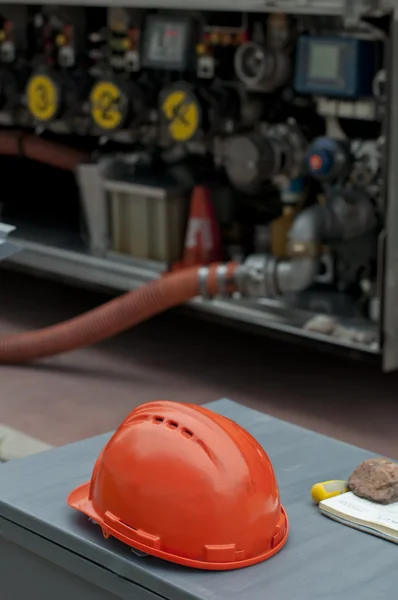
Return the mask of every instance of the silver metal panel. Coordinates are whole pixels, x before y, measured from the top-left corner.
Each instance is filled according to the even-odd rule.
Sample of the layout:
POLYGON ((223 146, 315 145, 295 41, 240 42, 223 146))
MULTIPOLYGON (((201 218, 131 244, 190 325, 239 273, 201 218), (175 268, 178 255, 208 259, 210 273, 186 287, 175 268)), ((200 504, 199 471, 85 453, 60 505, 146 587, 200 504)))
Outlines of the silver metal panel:
POLYGON ((398 8, 394 15, 392 27, 392 41, 390 61, 391 69, 389 97, 389 126, 388 130, 389 138, 388 173, 387 190, 388 197, 386 217, 385 275, 383 306, 383 370, 387 372, 398 368, 398 8))
MULTIPOLYGON (((395 8, 397 4, 396 0, 244 0, 125 0, 118 0, 118 7, 173 9, 242 11, 249 12, 284 12, 300 14, 339 15, 345 15, 351 17, 378 11, 387 12, 395 8)), ((109 0, 81 0, 78 4, 76 0, 62 0, 61 4, 58 0, 48 0, 43 4, 58 6, 74 6, 78 5, 90 7, 109 6, 109 0)), ((9 0, 8 4, 33 5, 37 4, 36 0, 9 0)))
POLYGON ((97 256, 103 256, 109 247, 109 229, 107 205, 105 192, 103 188, 103 183, 101 165, 97 164, 79 164, 76 170, 76 177, 79 187, 81 201, 85 216, 88 229, 89 241, 89 246, 92 253, 97 256))
POLYGON ((18 265, 27 268, 31 271, 39 272, 92 285, 101 286, 120 291, 125 291, 133 289, 158 277, 162 271, 162 265, 148 261, 130 260, 124 260, 108 252, 106 258, 93 256, 79 249, 66 249, 23 239, 13 239, 14 243, 21 247, 19 254, 12 257, 12 264, 18 265))

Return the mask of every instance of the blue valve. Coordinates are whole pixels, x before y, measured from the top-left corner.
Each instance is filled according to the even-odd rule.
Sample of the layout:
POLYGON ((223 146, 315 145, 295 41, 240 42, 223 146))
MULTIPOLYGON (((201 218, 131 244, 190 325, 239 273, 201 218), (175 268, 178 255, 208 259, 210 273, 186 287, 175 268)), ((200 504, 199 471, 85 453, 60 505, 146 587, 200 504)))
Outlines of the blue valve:
POLYGON ((322 137, 315 140, 308 150, 306 162, 309 175, 317 179, 328 179, 339 175, 339 173, 344 167, 347 158, 343 148, 339 142, 331 138, 326 137, 322 137))
POLYGON ((313 153, 309 155, 307 160, 308 168, 310 174, 316 177, 328 175, 333 169, 334 165, 334 157, 331 151, 327 149, 314 150, 313 153))

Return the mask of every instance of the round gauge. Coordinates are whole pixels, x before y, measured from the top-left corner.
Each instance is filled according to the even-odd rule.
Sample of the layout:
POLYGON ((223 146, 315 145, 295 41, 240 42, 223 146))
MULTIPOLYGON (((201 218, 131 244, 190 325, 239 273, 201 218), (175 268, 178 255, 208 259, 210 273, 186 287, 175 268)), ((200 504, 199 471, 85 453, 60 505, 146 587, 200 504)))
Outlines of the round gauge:
POLYGON ((250 135, 240 135, 227 138, 224 143, 224 162, 226 173, 230 182, 237 188, 243 190, 255 190, 262 182, 275 176, 280 170, 282 159, 279 146, 275 140, 265 138, 255 134, 250 135))
POLYGON ((248 42, 239 47, 235 54, 234 64, 236 77, 250 89, 256 89, 263 92, 272 92, 284 85, 288 82, 290 75, 291 68, 289 56, 282 52, 277 50, 273 50, 252 42, 248 42))
POLYGON ((267 75, 272 68, 272 54, 267 53, 265 49, 258 45, 253 43, 247 43, 239 48, 235 56, 235 68, 238 78, 245 83, 260 83, 267 75))

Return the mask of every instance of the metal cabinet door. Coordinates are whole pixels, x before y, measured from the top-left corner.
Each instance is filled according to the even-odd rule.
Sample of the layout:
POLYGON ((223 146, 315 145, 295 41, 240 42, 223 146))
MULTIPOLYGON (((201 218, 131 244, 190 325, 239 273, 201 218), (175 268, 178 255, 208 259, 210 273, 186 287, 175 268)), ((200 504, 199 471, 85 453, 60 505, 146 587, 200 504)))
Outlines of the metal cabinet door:
POLYGON ((385 247, 383 298, 382 331, 383 357, 383 370, 387 372, 398 369, 398 7, 394 12, 391 29, 391 49, 390 53, 388 102, 389 106, 389 114, 387 132, 388 147, 387 152, 388 171, 387 182, 387 201, 385 223, 386 236, 385 247))

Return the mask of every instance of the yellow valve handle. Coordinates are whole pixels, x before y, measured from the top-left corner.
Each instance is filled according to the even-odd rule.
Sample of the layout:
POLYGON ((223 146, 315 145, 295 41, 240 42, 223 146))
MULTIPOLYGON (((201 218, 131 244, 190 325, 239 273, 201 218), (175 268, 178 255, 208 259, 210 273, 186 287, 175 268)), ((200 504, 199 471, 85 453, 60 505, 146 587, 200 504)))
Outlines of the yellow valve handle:
POLYGON ((192 139, 197 132, 200 124, 200 108, 195 98, 183 90, 175 90, 166 97, 162 105, 162 111, 168 123, 168 129, 171 139, 176 142, 186 142, 192 139))
POLYGON ((26 92, 27 100, 27 106, 30 113, 37 121, 48 122, 57 117, 60 103, 58 84, 48 76, 43 74, 37 74, 32 77, 28 83, 26 92))

